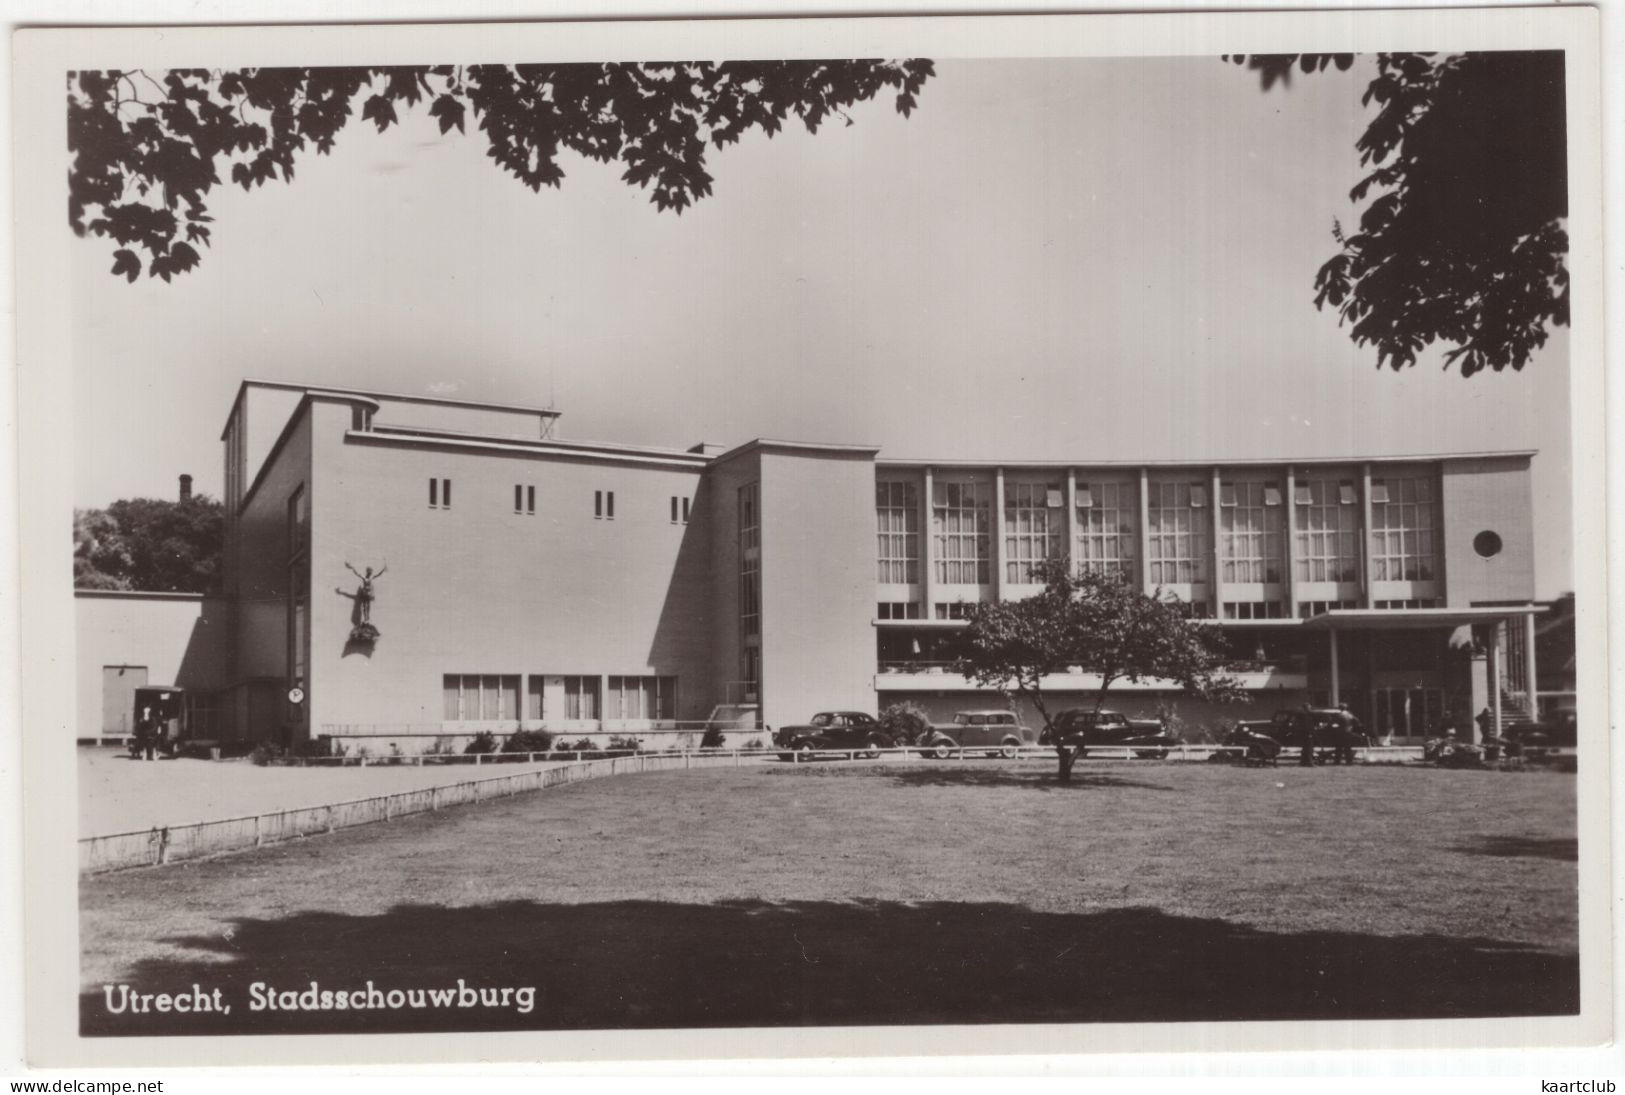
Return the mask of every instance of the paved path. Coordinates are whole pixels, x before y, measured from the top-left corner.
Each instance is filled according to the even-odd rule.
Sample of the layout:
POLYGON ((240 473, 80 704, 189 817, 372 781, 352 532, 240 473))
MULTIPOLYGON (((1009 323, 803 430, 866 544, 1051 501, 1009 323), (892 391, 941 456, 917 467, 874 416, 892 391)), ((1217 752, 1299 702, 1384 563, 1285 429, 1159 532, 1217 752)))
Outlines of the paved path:
POLYGON ((288 808, 328 804, 359 798, 555 766, 558 761, 535 764, 400 766, 326 768, 304 767, 257 767, 247 760, 215 761, 179 759, 148 762, 131 760, 123 750, 82 746, 78 751, 79 836, 86 837, 263 813, 288 808))

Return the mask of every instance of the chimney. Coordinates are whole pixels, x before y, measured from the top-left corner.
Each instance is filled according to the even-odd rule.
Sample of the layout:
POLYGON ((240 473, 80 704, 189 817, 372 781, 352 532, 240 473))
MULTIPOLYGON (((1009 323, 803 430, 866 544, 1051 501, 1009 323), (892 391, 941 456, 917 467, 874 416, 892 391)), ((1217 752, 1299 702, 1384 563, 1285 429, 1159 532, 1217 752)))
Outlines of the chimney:
POLYGON ((183 503, 190 501, 192 496, 192 476, 188 474, 181 474, 179 477, 179 500, 183 503))

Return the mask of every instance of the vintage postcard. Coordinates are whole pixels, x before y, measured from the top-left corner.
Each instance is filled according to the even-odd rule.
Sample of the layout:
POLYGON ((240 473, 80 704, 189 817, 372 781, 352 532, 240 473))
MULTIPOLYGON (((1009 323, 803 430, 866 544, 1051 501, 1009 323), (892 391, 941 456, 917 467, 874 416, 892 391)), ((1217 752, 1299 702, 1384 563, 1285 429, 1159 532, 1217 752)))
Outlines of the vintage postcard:
POLYGON ((39 1065, 177 1064, 1597 1045, 1613 1036, 1602 506, 1602 369, 1597 12, 1556 8, 1301 14, 969 17, 22 31, 15 36, 30 1054, 39 1065))

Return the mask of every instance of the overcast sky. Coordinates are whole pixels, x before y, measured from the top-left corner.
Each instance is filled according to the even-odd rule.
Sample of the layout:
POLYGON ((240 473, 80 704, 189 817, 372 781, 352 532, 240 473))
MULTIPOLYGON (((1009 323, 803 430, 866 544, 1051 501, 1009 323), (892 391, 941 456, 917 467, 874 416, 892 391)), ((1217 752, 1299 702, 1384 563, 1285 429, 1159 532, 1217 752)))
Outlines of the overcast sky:
POLYGON ((442 136, 421 111, 382 137, 353 121, 330 157, 305 156, 294 184, 214 193, 214 245, 199 269, 172 284, 111 278, 108 240, 75 241, 76 504, 140 495, 171 497, 180 472, 218 496, 222 477, 218 436, 238 381, 249 377, 558 406, 562 437, 675 446, 761 437, 880 444, 886 457, 1024 460, 1294 458, 1536 448, 1537 595, 1571 589, 1567 340, 1561 331, 1524 373, 1463 378, 1430 362, 1395 375, 1312 305, 1314 271, 1333 252, 1333 218, 1351 219, 1366 68, 1302 78, 1264 94, 1253 74, 1214 59, 940 62, 910 120, 882 101, 851 110, 854 125, 747 138, 710 158, 715 194, 681 216, 658 212, 612 168, 566 157, 563 189, 534 194, 490 165, 480 134, 442 136))

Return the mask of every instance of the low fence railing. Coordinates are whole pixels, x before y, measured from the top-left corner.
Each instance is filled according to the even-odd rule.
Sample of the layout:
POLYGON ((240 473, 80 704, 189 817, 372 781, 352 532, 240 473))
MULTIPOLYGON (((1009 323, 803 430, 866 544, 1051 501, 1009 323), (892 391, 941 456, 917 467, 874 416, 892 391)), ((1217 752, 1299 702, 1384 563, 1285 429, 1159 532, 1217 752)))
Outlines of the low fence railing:
POLYGON ((464 804, 483 801, 605 776, 701 767, 737 766, 760 751, 721 751, 700 753, 636 753, 570 763, 315 806, 299 807, 252 815, 84 838, 79 841, 79 872, 89 874, 134 867, 158 865, 257 847, 464 804))
MULTIPOLYGON (((79 842, 79 868, 85 874, 170 863, 257 847, 464 804, 473 803, 605 776, 706 767, 740 766, 744 761, 784 755, 795 761, 919 755, 953 760, 1004 752, 994 745, 881 749, 824 749, 790 752, 773 749, 709 750, 694 752, 626 752, 436 786, 401 791, 323 805, 292 808, 253 815, 83 838, 79 842)), ((475 766, 560 760, 559 753, 416 755, 368 758, 340 757, 295 758, 283 763, 301 766, 458 764, 475 766)), ((1214 744, 1181 744, 1164 747, 1136 745, 1090 746, 1085 757, 1091 760, 1207 761, 1217 756, 1244 757, 1245 747, 1214 744)), ((1392 763, 1423 759, 1422 746, 1374 746, 1355 749, 1356 760, 1365 763, 1392 763)), ((1018 759, 1053 759, 1053 747, 1025 745, 1014 752, 1018 759)), ((1295 762, 1299 750, 1287 747, 1279 759, 1295 762)))

